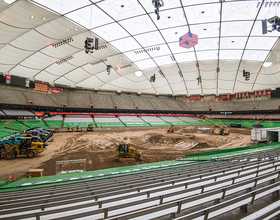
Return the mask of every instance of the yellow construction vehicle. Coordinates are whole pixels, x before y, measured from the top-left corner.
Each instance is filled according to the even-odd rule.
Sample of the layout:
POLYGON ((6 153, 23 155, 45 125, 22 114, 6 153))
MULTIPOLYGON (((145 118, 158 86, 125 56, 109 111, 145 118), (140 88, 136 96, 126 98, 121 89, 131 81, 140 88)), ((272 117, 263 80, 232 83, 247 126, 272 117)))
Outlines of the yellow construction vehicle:
POLYGON ((141 151, 137 150, 133 147, 130 146, 130 144, 127 144, 123 142, 121 143, 116 143, 117 148, 116 151, 116 159, 119 163, 122 160, 136 160, 134 161, 142 160, 141 153, 141 151))
POLYGON ((77 133, 78 132, 82 132, 82 131, 81 127, 77 125, 76 128, 77 133))
POLYGON ((71 126, 66 127, 68 128, 68 132, 73 132, 73 128, 72 130, 71 126))
POLYGON ((22 137, 20 143, 21 144, 16 144, 12 145, 6 144, 0 148, 0 156, 1 160, 3 158, 9 160, 13 159, 18 156, 23 155, 29 157, 27 158, 32 158, 36 156, 36 155, 45 151, 48 145, 47 143, 39 142, 31 142, 32 137, 22 137))
POLYGON ((95 131, 93 129, 93 125, 92 124, 88 124, 87 131, 93 131, 91 132, 95 131))
POLYGON ((174 128, 173 130, 174 125, 171 125, 167 130, 167 132, 172 133, 174 133, 174 128))
POLYGON ((212 130, 211 128, 211 133, 216 133, 220 135, 228 135, 229 133, 230 132, 223 127, 225 126, 219 125, 215 123, 213 126, 212 130))

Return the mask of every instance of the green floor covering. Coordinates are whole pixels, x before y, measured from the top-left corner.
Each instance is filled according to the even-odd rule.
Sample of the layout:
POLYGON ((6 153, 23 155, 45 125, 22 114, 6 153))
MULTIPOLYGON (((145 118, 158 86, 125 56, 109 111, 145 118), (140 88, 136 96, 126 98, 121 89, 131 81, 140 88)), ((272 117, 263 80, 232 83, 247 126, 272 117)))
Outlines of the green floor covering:
POLYGON ((20 133, 21 131, 29 129, 28 127, 24 125, 17 121, 13 120, 11 121, 0 121, 0 138, 2 138, 7 137, 16 133, 20 133))
POLYGON ((80 173, 67 174, 50 176, 31 178, 25 178, 17 181, 13 183, 8 183, 4 185, 0 186, 0 192, 5 191, 12 191, 25 189, 29 189, 50 186, 66 184, 86 181, 93 180, 116 177, 118 176, 129 175, 135 173, 154 171, 158 170, 171 168, 189 165, 198 164, 194 161, 163 161, 161 162, 157 162, 153 163, 143 164, 113 168, 86 172, 80 173))
POLYGON ((21 122, 27 126, 31 128, 37 127, 44 128, 48 128, 44 123, 43 121, 39 120, 33 120, 32 121, 30 120, 21 121, 20 119, 20 123, 21 122))
POLYGON ((280 142, 274 142, 276 143, 271 143, 256 145, 239 148, 228 149, 222 150, 210 151, 198 153, 188 154, 185 155, 187 159, 182 159, 184 160, 207 161, 220 160, 245 156, 252 154, 264 152, 275 150, 279 150, 280 148, 280 142))

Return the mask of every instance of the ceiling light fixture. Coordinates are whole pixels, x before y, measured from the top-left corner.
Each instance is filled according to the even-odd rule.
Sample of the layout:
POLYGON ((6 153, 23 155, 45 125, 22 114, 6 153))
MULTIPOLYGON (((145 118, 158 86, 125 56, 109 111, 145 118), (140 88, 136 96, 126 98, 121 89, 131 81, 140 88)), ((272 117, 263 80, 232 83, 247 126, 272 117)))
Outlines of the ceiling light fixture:
POLYGON ((41 19, 45 20, 47 18, 44 17, 41 19))
POLYGON ((135 74, 136 76, 140 76, 144 74, 140 71, 136 71, 135 74))
POLYGON ((32 18, 32 19, 36 17, 32 15, 29 17, 32 18))
POLYGON ((272 65, 272 62, 264 62, 263 66, 266 67, 268 67, 272 65))

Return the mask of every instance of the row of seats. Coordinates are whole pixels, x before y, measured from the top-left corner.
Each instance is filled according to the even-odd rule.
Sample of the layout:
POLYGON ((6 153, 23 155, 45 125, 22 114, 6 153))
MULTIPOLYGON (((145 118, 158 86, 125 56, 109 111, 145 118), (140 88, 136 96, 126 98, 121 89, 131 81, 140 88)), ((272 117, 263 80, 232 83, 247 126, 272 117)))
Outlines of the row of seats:
POLYGON ((0 103, 13 104, 57 107, 61 107, 65 104, 69 107, 76 108, 90 108, 90 106, 97 108, 103 108, 112 109, 116 108, 121 109, 166 110, 187 111, 209 111, 210 108, 213 111, 230 111, 253 110, 278 110, 280 104, 280 100, 276 98, 273 98, 265 100, 256 100, 252 99, 248 100, 239 100, 219 102, 203 102, 203 100, 199 102, 189 102, 185 97, 177 97, 174 99, 171 97, 166 97, 162 96, 156 97, 152 95, 144 95, 138 96, 135 94, 120 94, 120 95, 108 92, 96 93, 84 90, 71 91, 66 89, 62 92, 53 95, 51 94, 39 92, 35 92, 28 88, 12 87, 0 87, 0 91, 1 95, 0 99, 0 103))
POLYGON ((172 168, 109 178, 42 188, 27 189, 0 193, 0 219, 15 219, 76 219, 80 218, 87 219, 150 219, 161 218, 166 219, 170 218, 181 219, 206 219, 216 217, 240 207, 245 210, 250 203, 252 207, 251 212, 257 212, 260 208, 254 205, 255 201, 271 194, 279 192, 279 176, 280 168, 279 151, 275 150, 264 154, 256 154, 233 161, 228 160, 208 163, 179 165, 172 168), (207 207, 196 212, 192 208, 207 207))

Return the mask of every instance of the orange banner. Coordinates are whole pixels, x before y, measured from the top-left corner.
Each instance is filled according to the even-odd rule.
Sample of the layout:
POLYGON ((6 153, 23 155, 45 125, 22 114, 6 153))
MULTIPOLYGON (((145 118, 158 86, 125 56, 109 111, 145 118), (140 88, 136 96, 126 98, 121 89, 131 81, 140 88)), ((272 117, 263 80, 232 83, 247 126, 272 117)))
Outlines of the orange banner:
POLYGON ((35 91, 47 92, 46 93, 48 92, 48 85, 43 84, 39 83, 35 83, 35 88, 32 89, 35 91))

